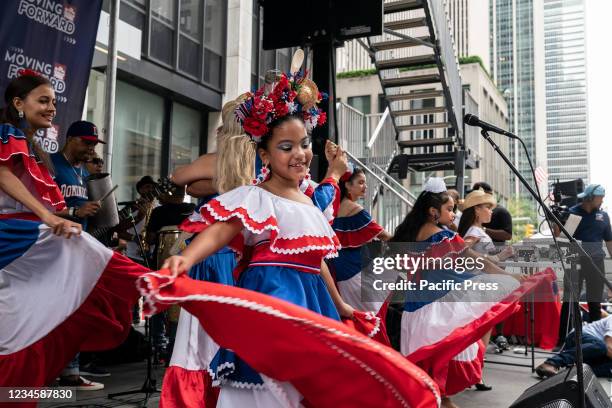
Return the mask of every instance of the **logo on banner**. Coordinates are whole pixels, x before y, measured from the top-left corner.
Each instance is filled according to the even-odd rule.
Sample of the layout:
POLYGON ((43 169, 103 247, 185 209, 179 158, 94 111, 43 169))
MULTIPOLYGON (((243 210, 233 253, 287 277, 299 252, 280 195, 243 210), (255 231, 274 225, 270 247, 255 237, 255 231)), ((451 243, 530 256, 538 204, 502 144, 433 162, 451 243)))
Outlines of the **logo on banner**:
POLYGON ((56 153, 59 149, 59 143, 58 141, 60 133, 60 129, 59 125, 52 125, 52 127, 45 129, 39 129, 36 133, 34 139, 43 149, 49 153, 56 153))
MULTIPOLYGON (((9 63, 8 67, 7 78, 11 80, 19 76, 21 69, 30 69, 40 73, 51 81, 55 91, 58 95, 64 93, 66 89, 66 81, 67 69, 66 65, 57 63, 52 64, 26 55, 19 51, 18 52, 14 46, 6 50, 4 61, 9 63)), ((60 101, 66 102, 65 97, 60 101)))
POLYGON ((30 19, 62 32, 70 35, 75 32, 76 7, 72 6, 64 6, 62 0, 21 0, 18 6, 18 14, 23 15, 30 19))

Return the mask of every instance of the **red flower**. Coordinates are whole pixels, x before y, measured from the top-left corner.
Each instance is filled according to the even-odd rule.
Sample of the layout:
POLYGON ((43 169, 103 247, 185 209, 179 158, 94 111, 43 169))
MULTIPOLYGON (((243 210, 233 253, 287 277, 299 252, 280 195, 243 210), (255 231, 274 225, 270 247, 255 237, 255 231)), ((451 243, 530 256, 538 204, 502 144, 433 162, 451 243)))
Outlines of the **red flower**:
POLYGON ((320 111, 317 122, 317 125, 320 126, 324 124, 325 124, 327 116, 325 111, 320 111))
POLYGON ((290 101, 290 102, 294 100, 297 96, 297 92, 293 90, 291 90, 288 95, 288 101, 290 101))
POLYGON ((276 117, 277 118, 285 116, 288 114, 288 109, 287 104, 281 101, 281 102, 275 105, 276 117))
POLYGON ((18 75, 19 77, 28 76, 33 76, 40 77, 41 75, 42 74, 34 70, 28 69, 27 68, 25 69, 23 68, 18 71, 18 75))
POLYGON ((249 134, 256 137, 262 136, 268 132, 268 128, 266 124, 262 121, 252 117, 247 117, 243 124, 244 130, 249 134))

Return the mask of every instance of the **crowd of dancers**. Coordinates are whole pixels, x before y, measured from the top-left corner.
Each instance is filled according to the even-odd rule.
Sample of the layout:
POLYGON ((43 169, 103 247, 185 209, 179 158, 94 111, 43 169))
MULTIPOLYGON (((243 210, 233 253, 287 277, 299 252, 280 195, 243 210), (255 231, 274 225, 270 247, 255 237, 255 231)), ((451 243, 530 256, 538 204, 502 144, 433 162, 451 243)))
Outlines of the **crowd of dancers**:
MULTIPOLYGON (((466 289, 420 293, 407 292, 401 300, 384 297, 379 301, 365 301, 361 295, 366 245, 374 240, 416 244, 416 251, 435 258, 477 258, 487 243, 480 231, 496 202, 481 192, 470 198, 459 228, 466 240, 452 230, 456 204, 441 179, 430 179, 396 232, 385 231, 356 201, 366 193, 366 177, 361 169, 350 169, 343 148, 328 141, 325 150, 329 170, 319 185, 310 181, 311 131, 326 122, 325 113, 318 108, 322 95, 299 67, 253 93, 244 94, 223 106, 222 125, 217 131, 219 152, 202 156, 191 165, 175 170, 170 180, 199 193, 200 203, 180 228, 194 234, 181 254, 168 257, 155 272, 108 248, 83 231, 82 224, 62 217, 76 207, 67 204, 52 175, 63 167, 38 147, 33 138, 37 130, 50 127, 55 113, 55 96, 49 80, 28 72, 14 80, 6 91, 0 134, 0 386, 42 386, 51 384, 78 352, 108 349, 122 342, 131 326, 133 306, 141 295, 149 315, 179 304, 181 310, 170 365, 164 376, 160 407, 257 407, 456 406, 449 397, 482 381, 483 344, 494 325, 514 312, 520 297, 549 277, 544 273, 528 277, 508 273, 496 265, 497 259, 484 257, 482 270, 459 273, 451 268, 422 269, 404 279, 495 284, 502 288, 484 302, 472 298, 466 289)), ((71 136, 86 142, 93 131, 82 130, 71 136)), ((94 204, 82 209, 95 212, 94 204)))

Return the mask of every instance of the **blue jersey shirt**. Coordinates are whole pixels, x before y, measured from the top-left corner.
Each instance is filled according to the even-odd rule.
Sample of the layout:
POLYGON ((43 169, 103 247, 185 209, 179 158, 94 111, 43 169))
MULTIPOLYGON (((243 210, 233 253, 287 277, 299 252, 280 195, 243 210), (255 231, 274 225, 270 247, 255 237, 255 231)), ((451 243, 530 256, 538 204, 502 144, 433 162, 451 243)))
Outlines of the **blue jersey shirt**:
POLYGON ((586 252, 594 258, 605 258, 605 253, 602 245, 603 241, 612 241, 612 231, 608 214, 604 211, 598 209, 589 213, 584 210, 581 205, 577 205, 570 208, 570 213, 582 217, 582 218, 573 236, 578 240, 582 241, 582 246, 586 252))
MULTIPOLYGON (((80 207, 88 200, 88 196, 86 178, 90 175, 84 166, 73 166, 69 163, 61 152, 50 154, 54 167, 54 174, 55 181, 59 187, 68 207, 80 207)), ((82 224, 85 224, 85 220, 82 220, 82 224)))

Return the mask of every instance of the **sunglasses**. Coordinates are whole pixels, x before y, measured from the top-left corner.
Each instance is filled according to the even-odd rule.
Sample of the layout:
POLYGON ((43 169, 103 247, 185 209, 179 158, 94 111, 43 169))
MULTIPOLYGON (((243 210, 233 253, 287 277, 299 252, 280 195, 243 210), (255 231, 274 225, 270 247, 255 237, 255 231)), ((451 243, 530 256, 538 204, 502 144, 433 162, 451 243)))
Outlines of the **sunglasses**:
POLYGON ((105 162, 101 159, 97 158, 96 159, 88 160, 87 163, 90 163, 96 165, 103 165, 104 163, 105 162))

